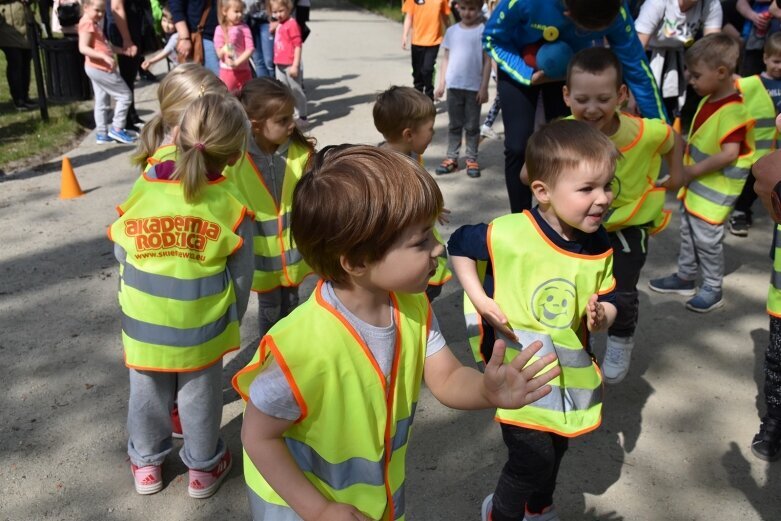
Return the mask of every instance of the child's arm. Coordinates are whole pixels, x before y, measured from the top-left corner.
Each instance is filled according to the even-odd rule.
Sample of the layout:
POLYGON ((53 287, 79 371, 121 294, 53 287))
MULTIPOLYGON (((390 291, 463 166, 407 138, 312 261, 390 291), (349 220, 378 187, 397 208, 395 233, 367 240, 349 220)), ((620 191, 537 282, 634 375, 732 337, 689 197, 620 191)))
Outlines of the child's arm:
POLYGON ((740 153, 741 143, 735 142, 722 143, 720 152, 710 156, 700 162, 687 166, 683 167, 683 182, 686 186, 697 177, 720 170, 736 161, 740 153))
POLYGON ((244 41, 245 50, 237 57, 233 60, 233 66, 235 67, 239 66, 247 61, 250 57, 254 51, 254 44, 250 30, 248 26, 242 26, 242 34, 244 41))
POLYGON ((464 366, 457 360, 447 346, 425 359, 424 380, 434 396, 446 406, 457 409, 470 410, 497 407, 516 409, 538 400, 550 392, 551 388, 545 384, 561 373, 558 365, 537 376, 546 366, 556 361, 556 354, 550 353, 524 368, 534 354, 542 348, 542 342, 536 341, 524 348, 508 365, 503 363, 506 346, 504 341, 498 339, 494 345, 492 355, 482 375, 476 369, 464 366))
POLYGON ((451 256, 453 269, 466 294, 475 307, 476 311, 483 317, 500 333, 504 335, 509 339, 516 340, 515 335, 509 325, 506 317, 494 300, 487 296, 483 288, 477 272, 476 261, 468 257, 458 256, 451 256))
POLYGON ((170 37, 164 48, 150 57, 145 59, 141 66, 144 70, 148 70, 149 67, 154 63, 156 63, 166 58, 171 52, 175 51, 177 46, 178 40, 178 33, 173 33, 170 37))
POLYGON ((102 53, 96 50, 92 46, 92 42, 94 37, 93 33, 80 31, 78 34, 78 38, 79 52, 85 56, 106 62, 109 67, 113 70, 115 64, 113 56, 106 53, 102 53))
POLYGON ((483 64, 481 84, 480 89, 477 96, 477 102, 484 105, 488 100, 488 85, 489 85, 491 69, 492 65, 492 61, 487 54, 483 51, 483 64))
POLYGON ((215 29, 213 37, 213 42, 216 53, 219 60, 227 63, 226 59, 227 55, 227 49, 225 44, 227 35, 225 35, 220 24, 215 29))
POLYGON ((349 505, 330 502, 319 492, 305 476, 292 457, 283 438, 283 434, 293 425, 293 421, 279 419, 265 414, 248 401, 245 409, 241 434, 242 444, 253 463, 271 486, 303 520, 349 520, 370 521, 361 512, 349 505))
POLYGON ((587 307, 587 327, 590 332, 598 332, 606 330, 613 324, 617 314, 617 309, 614 304, 607 302, 598 302, 598 294, 593 294, 590 298, 587 307))
POLYGON ((674 139, 674 145, 663 157, 668 166, 669 178, 659 185, 669 189, 675 189, 680 188, 683 184, 684 179, 683 166, 683 151, 684 145, 682 137, 676 132, 672 130, 674 139))
POLYGON ((288 70, 288 72, 292 78, 297 78, 299 74, 299 68, 301 57, 302 48, 300 44, 294 48, 294 56, 293 63, 288 70))
POLYGON ((437 74, 439 77, 438 85, 434 93, 435 99, 441 99, 445 92, 445 88, 446 80, 445 80, 447 68, 449 61, 449 49, 444 47, 443 53, 443 57, 440 66, 440 70, 437 74))
POLYGON ((412 26, 412 14, 408 12, 405 16, 403 24, 402 43, 402 49, 406 51, 409 40, 410 33, 412 26))

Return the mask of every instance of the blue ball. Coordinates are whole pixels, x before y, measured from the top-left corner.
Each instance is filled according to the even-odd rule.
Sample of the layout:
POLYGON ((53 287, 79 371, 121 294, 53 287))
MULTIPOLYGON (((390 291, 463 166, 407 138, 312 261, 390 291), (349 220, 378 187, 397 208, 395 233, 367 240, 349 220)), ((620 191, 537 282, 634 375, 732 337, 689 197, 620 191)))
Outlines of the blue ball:
POLYGON ((562 78, 566 76, 567 68, 568 64, 574 53, 571 47, 562 40, 543 44, 537 52, 536 59, 537 69, 544 71, 545 76, 549 78, 562 78))

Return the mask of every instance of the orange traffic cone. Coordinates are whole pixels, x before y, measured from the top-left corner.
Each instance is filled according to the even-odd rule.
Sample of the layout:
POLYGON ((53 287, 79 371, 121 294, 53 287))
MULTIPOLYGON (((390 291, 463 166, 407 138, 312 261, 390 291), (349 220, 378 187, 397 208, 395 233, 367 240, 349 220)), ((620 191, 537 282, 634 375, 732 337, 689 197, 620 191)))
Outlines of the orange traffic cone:
POLYGON ((60 199, 68 199, 82 196, 84 193, 81 188, 76 177, 70 161, 68 157, 64 157, 62 163, 61 188, 60 199))
POLYGON ((680 117, 676 117, 674 120, 672 127, 673 127, 673 130, 679 134, 681 134, 681 121, 680 117))

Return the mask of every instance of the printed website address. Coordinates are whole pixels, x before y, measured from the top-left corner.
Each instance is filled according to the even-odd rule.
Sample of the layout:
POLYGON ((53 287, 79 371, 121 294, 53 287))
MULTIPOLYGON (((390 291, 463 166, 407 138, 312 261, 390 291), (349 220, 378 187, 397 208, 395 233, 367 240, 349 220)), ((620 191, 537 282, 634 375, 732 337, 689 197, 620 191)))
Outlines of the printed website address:
POLYGON ((140 259, 162 257, 169 257, 171 256, 184 258, 201 262, 205 262, 206 258, 205 256, 197 253, 189 252, 184 252, 172 250, 164 250, 162 251, 144 253, 137 253, 135 256, 136 259, 140 259))

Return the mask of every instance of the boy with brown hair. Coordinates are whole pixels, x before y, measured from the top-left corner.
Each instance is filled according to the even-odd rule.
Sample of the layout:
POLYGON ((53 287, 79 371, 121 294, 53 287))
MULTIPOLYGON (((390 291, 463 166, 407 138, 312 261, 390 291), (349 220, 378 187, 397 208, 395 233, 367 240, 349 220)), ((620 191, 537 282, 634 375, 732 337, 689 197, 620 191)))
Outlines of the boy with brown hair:
POLYGON ((432 101, 418 90, 409 87, 399 86, 392 86, 377 96, 373 110, 373 117, 375 126, 385 139, 385 144, 393 150, 409 157, 422 164, 422 155, 432 140, 434 133, 434 123, 436 115, 436 109, 432 101))
POLYGON ((443 209, 442 195, 433 179, 421 166, 395 152, 372 146, 346 146, 324 148, 314 159, 312 170, 296 185, 291 223, 294 239, 305 260, 322 278, 311 298, 275 325, 262 340, 253 361, 234 378, 234 386, 247 401, 241 438, 245 449, 245 472, 253 519, 398 519, 404 515, 405 457, 421 379, 441 403, 459 409, 481 409, 498 405, 520 407, 547 395, 551 388, 543 385, 559 373, 558 367, 534 377, 556 359, 551 353, 524 367, 543 345, 536 343, 510 364, 501 363, 505 345, 499 340, 484 375, 461 365, 446 345, 428 301, 422 293, 436 267, 436 259, 442 248, 433 235, 434 222, 443 209))
POLYGON ((667 123, 658 119, 639 118, 620 111, 621 106, 628 96, 627 87, 622 81, 622 66, 616 55, 607 48, 595 47, 579 51, 569 63, 566 84, 563 89, 564 100, 575 119, 586 122, 607 136, 623 155, 617 162, 612 203, 604 224, 614 251, 614 273, 617 285, 616 296, 617 318, 608 331, 607 344, 602 368, 604 380, 612 384, 621 382, 628 373, 639 314, 638 280, 647 257, 649 235, 657 233, 668 225, 670 212, 664 210, 666 186, 659 186, 660 169, 664 158, 671 177, 664 183, 679 188, 682 171, 682 141, 667 123))
MULTIPOLYGON (((778 131, 775 126, 774 121, 777 114, 781 113, 781 32, 776 32, 767 37, 764 48, 763 60, 765 65, 765 71, 760 74, 738 79, 738 88, 743 96, 750 116, 756 120, 755 131, 756 150, 754 158, 754 163, 777 148, 778 131)), ((729 219, 729 229, 732 234, 738 236, 747 236, 752 223, 753 213, 751 207, 756 199, 753 174, 749 174, 742 192, 729 219)))
POLYGON ((684 157, 683 187, 677 196, 681 201, 681 243, 679 252, 677 273, 649 281, 649 288, 657 292, 694 296, 686 302, 686 308, 692 311, 704 313, 723 306, 722 285, 724 274, 724 257, 723 248, 724 224, 742 189, 750 169, 755 146, 753 127, 755 122, 748 114, 743 98, 736 88, 733 76, 736 70, 740 49, 739 43, 725 33, 707 35, 696 42, 686 53, 687 66, 690 74, 690 82, 696 92, 703 97, 693 118, 684 157), (698 272, 702 272, 702 284, 698 292, 695 289, 698 272))
POLYGON ((461 226, 451 237, 448 245, 455 271, 469 301, 465 301, 465 312, 473 305, 474 312, 467 316, 467 331, 477 359, 487 360, 496 355, 491 348, 495 337, 506 341, 505 361, 522 356, 535 341, 542 341, 546 352, 556 352, 562 376, 552 381, 553 393, 519 410, 498 409, 496 414, 509 455, 494 492, 483 501, 482 521, 550 521, 558 519, 553 503, 558 471, 570 438, 593 431, 601 424, 602 396, 602 376, 588 349, 589 333, 607 329, 616 317, 612 255, 609 238, 602 224, 612 201, 611 186, 619 153, 608 137, 584 122, 564 119, 544 126, 529 139, 526 152, 526 163, 532 191, 540 204, 535 209, 500 217, 488 225, 461 226), (480 279, 478 262, 484 265, 484 276, 480 279))
POLYGON ((444 35, 444 29, 449 25, 451 13, 448 0, 403 0, 402 11, 405 15, 403 24, 402 49, 406 50, 410 37, 410 31, 412 31, 411 46, 411 57, 414 88, 425 94, 433 101, 434 91, 433 79, 439 47, 444 35))

